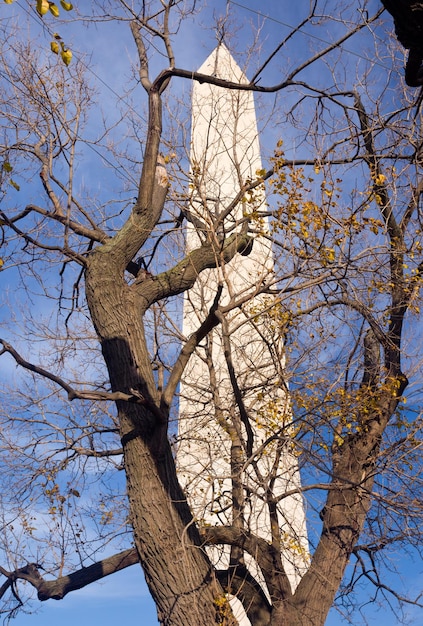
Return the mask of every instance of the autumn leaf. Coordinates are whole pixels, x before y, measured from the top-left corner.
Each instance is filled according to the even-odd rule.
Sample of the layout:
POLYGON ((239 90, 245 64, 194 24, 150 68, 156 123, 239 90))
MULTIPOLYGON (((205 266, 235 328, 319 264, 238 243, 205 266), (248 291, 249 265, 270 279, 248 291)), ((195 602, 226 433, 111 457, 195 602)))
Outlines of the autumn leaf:
POLYGON ((386 176, 383 174, 379 174, 375 179, 375 184, 379 186, 383 185, 384 184, 386 180, 386 176))
POLYGON ((40 16, 44 16, 49 10, 50 6, 48 0, 37 0, 37 2, 36 9, 40 16))
POLYGON ((61 57, 66 66, 67 66, 71 63, 72 57, 72 53, 70 49, 63 49, 61 53, 61 57))
POLYGON ((49 9, 51 13, 54 17, 59 17, 60 11, 59 13, 59 9, 56 4, 49 2, 49 9))

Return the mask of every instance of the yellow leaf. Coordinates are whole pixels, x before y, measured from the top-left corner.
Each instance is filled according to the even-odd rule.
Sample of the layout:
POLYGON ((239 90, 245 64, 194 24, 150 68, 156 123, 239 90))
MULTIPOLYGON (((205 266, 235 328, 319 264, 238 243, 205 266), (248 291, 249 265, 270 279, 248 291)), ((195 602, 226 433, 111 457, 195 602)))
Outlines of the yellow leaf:
POLYGON ((60 3, 63 9, 67 11, 69 11, 73 9, 73 5, 69 2, 63 1, 65 0, 60 0, 60 3))
POLYGON ((7 4, 12 4, 14 0, 5 0, 3 1, 7 4))
POLYGON ((58 54, 59 52, 59 43, 58 45, 57 41, 52 41, 50 44, 51 49, 53 53, 58 54))
POLYGON ((326 248, 325 251, 326 255, 326 259, 330 262, 334 262, 335 260, 335 250, 332 248, 326 248))
POLYGON ((318 164, 316 163, 314 167, 314 172, 317 174, 321 173, 320 172, 320 168, 318 164))
POLYGON ((72 54, 71 50, 67 49, 63 49, 61 53, 61 57, 66 66, 68 66, 71 62, 72 58, 72 54))
POLYGON ((40 16, 44 16, 49 10, 50 6, 48 0, 37 0, 37 2, 36 9, 40 16))
POLYGON ((13 168, 12 167, 8 161, 5 161, 2 166, 3 170, 9 173, 11 172, 13 168))
POLYGON ((56 4, 49 2, 49 9, 51 13, 54 17, 59 17, 60 12, 56 4))
MULTIPOLYGON (((0 268, 1 270, 4 264, 4 261, 1 257, 0 260, 0 268)), ((10 2, 9 3, 10 5, 10 2)))
POLYGON ((20 191, 20 187, 13 179, 9 179, 11 180, 9 181, 10 185, 14 187, 17 191, 20 191))

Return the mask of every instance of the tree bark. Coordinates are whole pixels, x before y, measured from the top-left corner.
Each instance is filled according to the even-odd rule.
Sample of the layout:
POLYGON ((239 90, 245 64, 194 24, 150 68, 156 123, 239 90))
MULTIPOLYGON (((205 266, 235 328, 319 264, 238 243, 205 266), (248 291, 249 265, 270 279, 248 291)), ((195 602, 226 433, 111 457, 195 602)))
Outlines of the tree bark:
POLYGON ((139 295, 112 269, 112 254, 104 254, 100 249, 89 257, 86 278, 86 293, 93 321, 101 343, 113 390, 135 390, 146 399, 145 405, 119 401, 117 405, 127 480, 128 496, 135 543, 149 588, 157 605, 159 619, 162 624, 180 626, 209 626, 215 622, 215 600, 222 591, 219 584, 214 578, 209 560, 203 549, 187 503, 178 482, 174 462, 166 434, 166 414, 161 415, 148 355, 141 314, 142 306, 139 295))

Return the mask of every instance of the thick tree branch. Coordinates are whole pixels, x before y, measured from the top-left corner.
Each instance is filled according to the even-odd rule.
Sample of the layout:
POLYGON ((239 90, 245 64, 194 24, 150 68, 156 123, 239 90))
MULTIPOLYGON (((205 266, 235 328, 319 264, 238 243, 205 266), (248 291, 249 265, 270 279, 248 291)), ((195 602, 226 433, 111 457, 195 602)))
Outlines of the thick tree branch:
POLYGON ((206 545, 216 545, 220 544, 227 545, 236 546, 244 550, 256 560, 263 574, 267 586, 272 599, 289 599, 292 595, 291 586, 285 571, 276 565, 280 560, 280 555, 276 554, 274 549, 267 541, 248 531, 237 528, 233 526, 214 526, 200 528, 200 534, 203 540, 206 545))
POLYGON ((251 623, 255 626, 267 626, 270 622, 272 608, 264 592, 254 578, 244 566, 238 566, 224 570, 217 570, 216 575, 225 592, 238 598, 242 604, 251 623))
POLYGON ((134 288, 138 293, 142 301, 140 304, 142 313, 154 303, 166 297, 177 295, 186 291, 192 287, 200 274, 203 270, 217 267, 222 263, 227 263, 232 260, 236 253, 243 253, 248 247, 252 237, 248 234, 248 224, 246 221, 240 233, 235 233, 225 240, 221 249, 216 249, 215 245, 207 242, 191 252, 181 261, 171 269, 158 275, 139 282, 135 281, 134 288))
POLYGON ((37 590, 39 600, 44 601, 51 599, 59 600, 64 598, 68 593, 82 588, 109 575, 117 572, 139 562, 138 554, 135 548, 131 548, 76 571, 68 575, 60 577, 52 581, 46 580, 39 574, 39 567, 35 564, 29 564, 17 570, 10 572, 0 566, 0 573, 4 575, 8 580, 2 586, 0 590, 0 597, 2 597, 10 584, 10 583, 20 579, 29 583, 37 590))
POLYGON ((387 10, 394 18, 395 31, 398 39, 403 46, 410 51, 405 70, 405 78, 407 85, 414 87, 423 86, 423 2, 416 0, 381 0, 387 10))

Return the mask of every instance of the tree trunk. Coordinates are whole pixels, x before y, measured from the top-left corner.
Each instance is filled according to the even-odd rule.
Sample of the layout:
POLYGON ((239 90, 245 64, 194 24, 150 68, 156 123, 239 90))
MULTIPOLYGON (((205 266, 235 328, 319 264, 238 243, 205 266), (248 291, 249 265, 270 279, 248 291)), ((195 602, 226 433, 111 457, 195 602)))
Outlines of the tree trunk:
MULTIPOLYGON (((377 453, 380 439, 379 434, 384 430, 379 422, 372 433, 370 425, 368 433, 346 436, 344 443, 333 452, 333 474, 332 487, 328 492, 326 503, 320 514, 323 522, 322 534, 308 570, 302 579, 287 609, 285 623, 294 626, 324 626, 326 619, 344 575, 345 570, 363 527, 371 501, 371 494, 374 478, 374 463, 377 453)), ((271 624, 276 626, 279 622, 272 620, 271 624)), ((381 418, 380 422, 386 421, 381 418)))
POLYGON ((86 278, 87 300, 95 327, 100 340, 113 391, 136 392, 149 400, 144 404, 119 401, 117 405, 124 456, 130 512, 136 546, 149 588, 156 603, 160 623, 171 626, 210 626, 216 622, 216 598, 222 595, 222 589, 214 577, 209 560, 201 546, 201 542, 186 501, 177 479, 175 466, 166 433, 165 414, 161 420, 157 402, 157 395, 146 344, 141 312, 142 308, 139 295, 111 268, 113 253, 104 254, 100 247, 89 257, 86 278))

